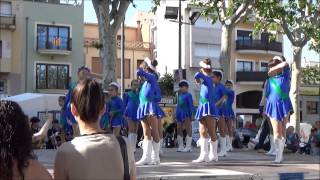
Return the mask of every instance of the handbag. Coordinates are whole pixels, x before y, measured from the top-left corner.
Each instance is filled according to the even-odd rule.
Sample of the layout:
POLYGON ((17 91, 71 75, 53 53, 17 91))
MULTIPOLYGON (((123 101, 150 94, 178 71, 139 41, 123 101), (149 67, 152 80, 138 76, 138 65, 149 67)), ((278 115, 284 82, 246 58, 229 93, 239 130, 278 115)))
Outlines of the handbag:
POLYGON ((124 168, 124 180, 130 180, 129 166, 128 155, 127 150, 127 146, 125 141, 122 136, 117 136, 117 139, 119 143, 120 147, 123 160, 124 168))

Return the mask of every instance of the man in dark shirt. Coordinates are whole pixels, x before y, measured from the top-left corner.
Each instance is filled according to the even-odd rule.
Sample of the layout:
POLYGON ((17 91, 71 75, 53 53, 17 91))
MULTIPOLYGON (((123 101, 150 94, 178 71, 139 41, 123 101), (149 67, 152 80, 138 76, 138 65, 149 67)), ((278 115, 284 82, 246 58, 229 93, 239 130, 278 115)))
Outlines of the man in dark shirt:
POLYGON ((62 129, 60 125, 58 120, 53 120, 52 124, 52 128, 48 130, 47 136, 48 138, 47 149, 55 149, 61 145, 62 143, 62 129))

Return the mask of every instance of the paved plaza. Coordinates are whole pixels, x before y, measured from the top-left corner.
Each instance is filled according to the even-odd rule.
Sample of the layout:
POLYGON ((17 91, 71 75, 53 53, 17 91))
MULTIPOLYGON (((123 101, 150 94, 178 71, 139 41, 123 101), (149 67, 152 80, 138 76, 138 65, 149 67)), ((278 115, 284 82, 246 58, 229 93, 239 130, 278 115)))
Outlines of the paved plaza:
MULTIPOLYGON (((137 171, 138 179, 182 179, 186 180, 197 179, 221 179, 226 180, 249 179, 279 179, 279 173, 304 173, 305 179, 320 179, 319 170, 320 172, 319 157, 314 157, 314 156, 295 154, 284 154, 284 164, 278 165, 271 164, 274 158, 254 151, 236 150, 228 154, 228 156, 220 159, 218 163, 211 163, 195 164, 190 162, 198 156, 198 149, 191 153, 177 153, 174 148, 169 149, 164 149, 164 153, 161 165, 157 166, 138 166, 137 171)), ((37 150, 36 152, 39 161, 47 167, 51 174, 53 173, 54 160, 55 154, 55 150, 37 150)), ((141 149, 136 154, 136 160, 141 157, 141 149)))

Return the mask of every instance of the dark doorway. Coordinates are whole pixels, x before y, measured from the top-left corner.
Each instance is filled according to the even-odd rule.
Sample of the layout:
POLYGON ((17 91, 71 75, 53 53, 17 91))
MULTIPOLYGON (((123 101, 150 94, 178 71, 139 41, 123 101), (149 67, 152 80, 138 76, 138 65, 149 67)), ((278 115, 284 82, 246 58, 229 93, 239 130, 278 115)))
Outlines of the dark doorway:
POLYGON ((258 109, 261 99, 262 95, 262 91, 248 91, 241 93, 236 96, 236 107, 239 108, 256 109, 258 109))

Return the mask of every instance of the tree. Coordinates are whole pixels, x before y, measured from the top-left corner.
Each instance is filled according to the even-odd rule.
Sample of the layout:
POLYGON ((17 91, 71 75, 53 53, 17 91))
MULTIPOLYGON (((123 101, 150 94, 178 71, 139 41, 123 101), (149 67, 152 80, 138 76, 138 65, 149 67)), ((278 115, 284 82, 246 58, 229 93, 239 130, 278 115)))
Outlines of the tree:
POLYGON ((268 31, 279 31, 287 36, 292 45, 293 51, 292 77, 291 82, 291 100, 293 103, 293 107, 294 113, 290 120, 294 122, 296 132, 300 131, 300 115, 299 103, 300 101, 299 92, 301 73, 301 56, 302 50, 309 40, 313 39, 314 41, 318 41, 312 44, 319 45, 319 38, 315 36, 320 34, 320 21, 319 17, 320 11, 320 4, 319 0, 314 1, 310 0, 290 0, 279 3, 278 1, 270 0, 258 0, 256 3, 257 16, 257 20, 255 26, 256 29, 260 30, 262 29, 268 31))
POLYGON ((308 66, 304 68, 302 68, 302 74, 301 83, 308 85, 320 85, 320 71, 319 67, 315 66, 308 66))
POLYGON ((231 0, 227 1, 223 0, 193 0, 194 5, 202 9, 202 15, 210 20, 212 24, 218 21, 222 24, 221 46, 221 50, 220 54, 219 61, 225 73, 225 78, 228 79, 230 78, 230 66, 231 52, 232 36, 232 32, 235 26, 239 23, 245 20, 245 19, 252 9, 254 4, 254 0, 231 0))
POLYGON ((159 83, 160 88, 163 95, 164 94, 166 96, 174 96, 174 90, 173 92, 174 84, 174 79, 172 74, 167 73, 165 74, 164 75, 164 76, 160 78, 159 83))
POLYGON ((133 0, 92 0, 93 5, 95 10, 98 22, 99 32, 99 39, 100 43, 99 47, 100 51, 100 55, 103 67, 103 84, 105 88, 111 82, 116 80, 115 75, 115 64, 117 56, 116 47, 116 35, 121 25, 124 20, 125 14, 129 5, 133 0))

